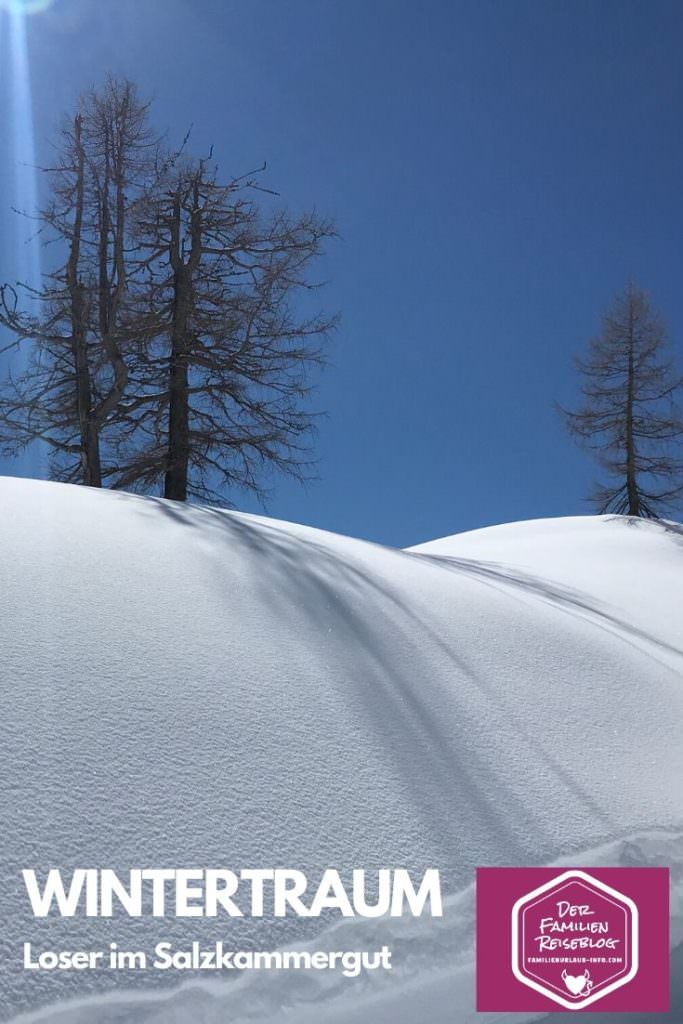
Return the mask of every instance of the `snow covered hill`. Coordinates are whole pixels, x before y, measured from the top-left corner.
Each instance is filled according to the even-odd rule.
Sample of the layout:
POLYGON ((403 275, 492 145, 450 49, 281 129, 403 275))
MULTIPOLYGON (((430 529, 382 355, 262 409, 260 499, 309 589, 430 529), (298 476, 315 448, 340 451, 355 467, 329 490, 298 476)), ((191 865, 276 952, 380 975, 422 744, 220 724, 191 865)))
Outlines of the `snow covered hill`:
POLYGON ((0 652, 0 1020, 39 1019, 62 1024, 243 1020, 297 1024, 365 1021, 422 1024, 425 998, 461 1023, 472 1018, 472 879, 477 864, 553 863, 593 849, 596 862, 672 863, 676 885, 683 884, 683 614, 683 529, 606 517, 547 520, 487 529, 401 551, 268 519, 56 484, 3 478, 0 482, 0 652), (226 921, 57 919, 37 924, 28 917, 19 875, 23 867, 148 866, 278 867, 440 867, 450 896, 444 922, 229 921, 229 941, 236 947, 266 949, 289 943, 374 942, 382 935, 394 946, 399 970, 382 980, 272 976, 169 988, 178 979, 158 974, 25 974, 19 964, 21 942, 81 949, 115 940, 136 949, 157 942, 226 939, 226 921))

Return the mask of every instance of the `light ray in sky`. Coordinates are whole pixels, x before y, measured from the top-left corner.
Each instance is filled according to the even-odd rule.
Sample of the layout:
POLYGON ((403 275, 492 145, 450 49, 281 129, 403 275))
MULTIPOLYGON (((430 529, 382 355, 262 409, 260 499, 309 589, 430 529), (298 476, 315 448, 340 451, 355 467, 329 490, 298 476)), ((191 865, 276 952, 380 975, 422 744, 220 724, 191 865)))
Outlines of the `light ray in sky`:
POLYGON ((4 8, 15 14, 23 15, 40 13, 45 11, 52 6, 53 0, 0 0, 0 8, 4 8))
POLYGON ((25 16, 14 3, 10 11, 10 28, 9 41, 11 54, 12 140, 12 149, 15 177, 14 205, 18 211, 16 260, 20 278, 32 287, 38 287, 40 280, 40 241, 35 237, 37 226, 34 219, 38 206, 37 173, 31 86, 25 16))
MULTIPOLYGON (((10 256, 11 277, 32 289, 39 289, 41 284, 41 240, 38 234, 38 188, 33 110, 26 19, 27 14, 39 10, 35 1, 0 0, 0 7, 7 7, 7 14, 0 9, 0 22, 4 22, 3 30, 5 54, 9 48, 9 61, 5 71, 11 109, 11 134, 4 158, 12 162, 13 182, 11 204, 17 212, 14 217, 13 250, 10 256)), ((46 452, 39 446, 25 456, 24 468, 34 475, 44 475, 46 452)), ((26 353, 23 347, 9 354, 15 372, 25 365, 26 353)), ((24 311, 37 311, 37 300, 25 291, 19 299, 24 311)))

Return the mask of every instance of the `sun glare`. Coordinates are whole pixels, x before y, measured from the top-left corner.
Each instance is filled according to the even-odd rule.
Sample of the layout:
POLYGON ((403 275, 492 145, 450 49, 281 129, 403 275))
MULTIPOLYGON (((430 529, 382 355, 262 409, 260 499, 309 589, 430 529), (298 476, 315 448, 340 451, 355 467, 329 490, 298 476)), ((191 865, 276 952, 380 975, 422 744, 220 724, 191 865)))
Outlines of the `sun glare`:
POLYGON ((20 15, 35 14, 43 12, 53 5, 54 0, 0 0, 0 8, 7 9, 10 13, 20 15))
POLYGON ((26 13, 49 6, 44 0, 21 0, 0 0, 0 6, 9 11, 3 33, 3 49, 9 49, 11 76, 7 82, 11 109, 11 135, 4 156, 13 160, 14 184, 12 205, 19 213, 14 219, 17 265, 21 280, 35 288, 40 284, 40 242, 35 236, 36 223, 32 220, 38 208, 37 172, 31 83, 27 40, 26 13))

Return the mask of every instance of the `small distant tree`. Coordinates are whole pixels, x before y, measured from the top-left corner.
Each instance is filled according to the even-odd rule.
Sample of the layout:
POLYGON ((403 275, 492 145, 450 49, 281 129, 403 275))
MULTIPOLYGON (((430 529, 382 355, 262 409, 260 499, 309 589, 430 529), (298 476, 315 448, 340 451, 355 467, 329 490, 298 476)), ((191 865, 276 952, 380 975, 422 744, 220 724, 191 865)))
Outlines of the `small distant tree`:
POLYGON ((584 446, 596 452, 598 461, 613 482, 597 485, 591 497, 600 513, 624 514, 635 517, 658 518, 662 512, 675 506, 683 491, 683 466, 680 443, 683 438, 683 423, 677 405, 681 382, 669 354, 666 331, 661 317, 652 309, 644 292, 630 282, 603 318, 601 333, 592 340, 587 358, 575 361, 582 376, 583 404, 574 411, 560 409, 570 433, 584 446))

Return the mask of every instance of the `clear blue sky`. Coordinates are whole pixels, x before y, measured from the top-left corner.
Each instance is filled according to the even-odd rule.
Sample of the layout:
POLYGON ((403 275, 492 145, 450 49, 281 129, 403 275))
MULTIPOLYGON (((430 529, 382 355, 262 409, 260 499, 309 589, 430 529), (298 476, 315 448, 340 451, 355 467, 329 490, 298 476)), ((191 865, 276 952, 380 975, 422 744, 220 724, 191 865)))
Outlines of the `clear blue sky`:
MULTIPOLYGON (((595 330, 600 312, 630 274, 650 290, 682 351, 683 5, 679 0, 466 0, 53 0, 49 10, 26 19, 37 158, 47 160, 53 126, 80 90, 109 70, 136 78, 144 94, 154 94, 157 123, 181 135, 191 122, 198 148, 212 142, 225 170, 238 172, 268 161, 268 180, 294 209, 315 205, 336 218, 341 237, 325 263, 326 302, 344 315, 316 401, 330 413, 319 435, 320 481, 305 489, 279 481, 268 510, 273 515, 400 546, 499 521, 587 512, 583 497, 593 476, 592 463, 567 440, 551 406, 554 398, 570 402, 576 386, 571 356, 595 330)), ((27 253, 9 206, 18 202, 11 112, 20 84, 10 59, 9 19, 0 11, 0 98, 4 131, 0 160, 0 276, 14 278, 27 253)), ((35 462, 1 463, 5 472, 32 474, 35 462)))

